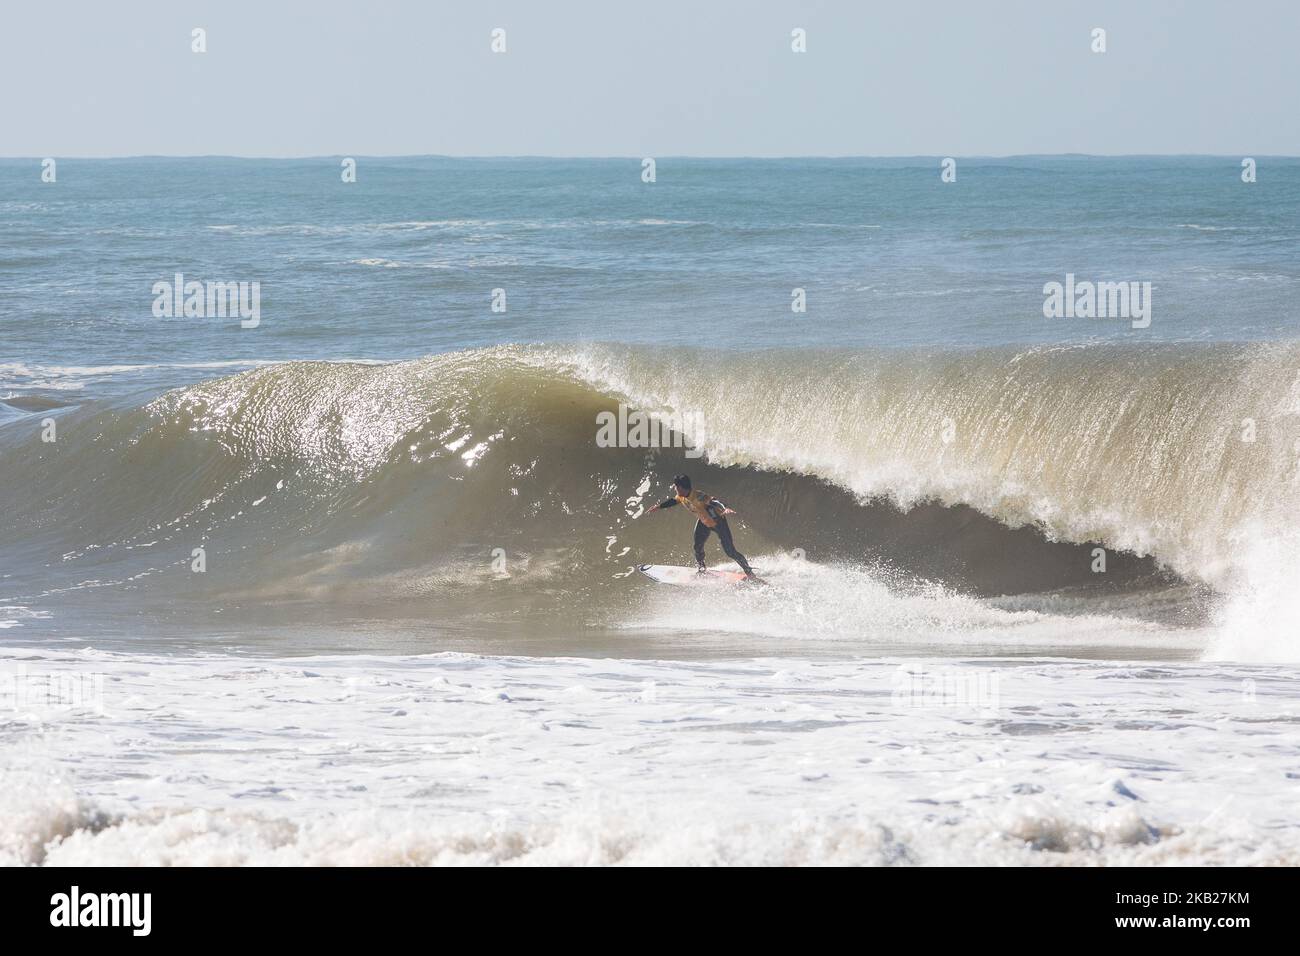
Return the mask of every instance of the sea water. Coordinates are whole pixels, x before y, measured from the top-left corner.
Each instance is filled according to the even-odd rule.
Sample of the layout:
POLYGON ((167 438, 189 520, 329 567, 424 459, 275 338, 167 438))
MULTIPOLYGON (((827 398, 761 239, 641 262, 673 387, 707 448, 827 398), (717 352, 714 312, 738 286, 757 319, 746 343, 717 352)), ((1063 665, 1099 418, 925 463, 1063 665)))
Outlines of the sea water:
POLYGON ((0 627, 4 628, 6 859, 30 862, 596 862, 1295 861, 1294 790, 1297 530, 1295 492, 1300 396, 1295 295, 1300 274, 1300 161, 1261 158, 1258 182, 1244 184, 1235 158, 1031 158, 961 160, 957 182, 941 181, 939 159, 658 160, 656 182, 642 182, 639 160, 361 158, 356 183, 341 182, 338 158, 60 160, 57 183, 41 183, 38 161, 0 160, 0 627), (645 514, 681 470, 736 509, 735 538, 771 587, 719 593, 657 587, 629 572, 639 562, 691 564, 690 523, 677 513, 645 514), (596 441, 601 424, 632 409, 689 430, 658 447, 596 441), (1093 293, 1054 311, 1054 286, 1093 293))

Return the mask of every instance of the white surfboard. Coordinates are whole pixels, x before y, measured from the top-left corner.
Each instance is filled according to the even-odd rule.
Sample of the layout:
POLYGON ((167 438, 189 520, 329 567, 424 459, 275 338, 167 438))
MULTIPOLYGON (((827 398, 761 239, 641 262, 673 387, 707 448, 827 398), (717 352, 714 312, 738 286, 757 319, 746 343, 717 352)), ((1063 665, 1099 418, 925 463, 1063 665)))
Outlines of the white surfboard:
POLYGON ((637 565, 637 570, 658 583, 677 585, 692 585, 731 584, 739 583, 745 580, 745 576, 742 572, 711 570, 707 570, 702 573, 691 567, 652 565, 637 565))

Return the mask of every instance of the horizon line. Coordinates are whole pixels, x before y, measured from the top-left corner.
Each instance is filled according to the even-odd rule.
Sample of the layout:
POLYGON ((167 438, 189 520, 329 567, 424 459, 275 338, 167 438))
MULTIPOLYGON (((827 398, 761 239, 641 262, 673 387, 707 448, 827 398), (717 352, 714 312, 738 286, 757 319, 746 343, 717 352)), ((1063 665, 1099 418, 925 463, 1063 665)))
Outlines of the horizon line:
POLYGON ((948 153, 860 154, 774 154, 770 155, 740 154, 735 155, 674 153, 649 156, 629 154, 553 154, 547 153, 489 154, 419 153, 321 153, 294 155, 140 153, 136 154, 89 154, 1 155, 0 161, 40 161, 46 158, 81 160, 188 159, 275 160, 317 160, 349 158, 385 159, 517 160, 623 160, 638 162, 646 158, 705 160, 851 160, 960 158, 969 160, 1002 159, 1157 159, 1184 158, 1235 159, 1243 158, 1296 159, 1300 157, 1292 154, 1258 153, 1087 153, 1076 152, 1046 153, 970 154, 948 153))

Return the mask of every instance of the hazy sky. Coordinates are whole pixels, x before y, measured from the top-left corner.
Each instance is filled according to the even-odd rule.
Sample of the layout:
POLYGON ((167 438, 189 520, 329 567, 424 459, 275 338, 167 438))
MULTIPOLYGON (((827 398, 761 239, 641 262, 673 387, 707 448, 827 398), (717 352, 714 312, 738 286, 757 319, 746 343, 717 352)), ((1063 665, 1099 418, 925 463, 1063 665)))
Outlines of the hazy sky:
POLYGON ((1133 153, 1300 154, 1300 1, 1154 0, 1111 2, 964 0, 773 2, 769 0, 520 0, 384 0, 315 2, 138 0, 10 3, 0 18, 0 156, 236 155, 257 156, 429 154, 610 156, 995 155, 1026 153, 1133 153), (193 27, 207 29, 208 53, 190 52, 193 27), (491 30, 505 28, 508 53, 490 52, 491 30), (790 51, 793 28, 807 30, 807 53, 790 51), (1094 27, 1107 30, 1107 53, 1090 51, 1094 27))

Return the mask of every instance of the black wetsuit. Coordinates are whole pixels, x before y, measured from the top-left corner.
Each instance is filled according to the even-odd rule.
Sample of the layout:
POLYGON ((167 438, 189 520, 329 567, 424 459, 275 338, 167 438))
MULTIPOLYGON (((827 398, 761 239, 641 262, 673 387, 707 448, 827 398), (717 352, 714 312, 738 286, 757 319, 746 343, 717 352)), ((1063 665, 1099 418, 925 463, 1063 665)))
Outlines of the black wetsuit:
MULTIPOLYGON (((694 551, 698 567, 705 569, 704 546, 710 532, 717 532, 724 553, 738 564, 747 576, 753 573, 744 555, 736 549, 727 520, 723 513, 725 506, 720 500, 712 499, 706 509, 715 523, 711 528, 698 518, 694 530, 694 551)), ((667 508, 679 504, 676 498, 669 498, 659 504, 659 508, 667 508)))

